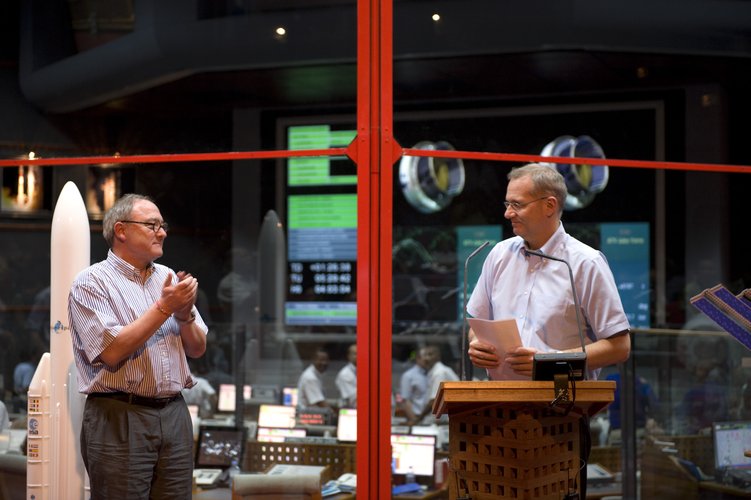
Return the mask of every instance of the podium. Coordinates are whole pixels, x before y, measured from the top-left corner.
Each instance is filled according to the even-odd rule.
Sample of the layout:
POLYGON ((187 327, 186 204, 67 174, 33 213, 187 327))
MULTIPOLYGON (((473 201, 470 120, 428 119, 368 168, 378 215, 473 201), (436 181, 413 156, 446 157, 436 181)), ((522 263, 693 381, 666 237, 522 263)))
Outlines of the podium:
POLYGON ((436 417, 449 414, 449 498, 454 500, 465 495, 474 500, 484 500, 510 498, 519 499, 560 499, 570 492, 578 492, 580 461, 580 418, 584 415, 594 415, 614 400, 615 381, 577 381, 573 387, 569 382, 569 397, 575 396, 572 409, 567 414, 549 404, 555 399, 553 381, 469 381, 465 382, 442 382, 434 402, 433 412, 436 417))

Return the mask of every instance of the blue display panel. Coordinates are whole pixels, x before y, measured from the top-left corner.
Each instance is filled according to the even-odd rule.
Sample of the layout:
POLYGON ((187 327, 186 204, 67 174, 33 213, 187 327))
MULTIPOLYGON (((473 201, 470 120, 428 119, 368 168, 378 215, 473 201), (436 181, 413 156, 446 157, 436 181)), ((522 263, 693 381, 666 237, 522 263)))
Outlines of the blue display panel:
POLYGON ((634 222, 632 223, 574 223, 564 224, 567 232, 578 239, 602 252, 606 257, 616 283, 627 317, 632 328, 650 328, 651 291, 650 274, 650 245, 649 224, 645 222, 634 222))
POLYGON ((650 239, 648 223, 601 223, 600 227, 601 239, 601 251, 606 255, 618 287, 619 293, 631 327, 636 328, 650 328, 650 308, 651 298, 650 275, 650 239))

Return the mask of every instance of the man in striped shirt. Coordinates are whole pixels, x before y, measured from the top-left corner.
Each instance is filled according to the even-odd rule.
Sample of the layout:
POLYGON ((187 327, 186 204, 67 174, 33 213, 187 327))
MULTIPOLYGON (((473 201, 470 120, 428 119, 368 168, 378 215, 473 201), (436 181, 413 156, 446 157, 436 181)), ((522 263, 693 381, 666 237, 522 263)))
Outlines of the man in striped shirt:
POLYGON ((185 271, 176 272, 154 261, 161 257, 168 227, 155 203, 146 196, 130 194, 119 199, 106 215, 103 222, 103 235, 110 248, 106 259, 82 271, 73 282, 69 297, 69 313, 80 392, 88 394, 84 411, 81 435, 82 456, 90 479, 92 499, 191 498, 193 460, 192 422, 180 390, 194 384, 185 356, 198 358, 205 353, 207 328, 195 307, 198 281, 185 271))

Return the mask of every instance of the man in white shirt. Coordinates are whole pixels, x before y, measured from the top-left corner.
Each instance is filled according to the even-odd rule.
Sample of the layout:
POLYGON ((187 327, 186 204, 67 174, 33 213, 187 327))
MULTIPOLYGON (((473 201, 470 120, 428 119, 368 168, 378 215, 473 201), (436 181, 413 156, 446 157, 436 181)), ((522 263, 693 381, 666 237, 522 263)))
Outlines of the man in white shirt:
POLYGON ((415 425, 419 423, 421 415, 427 403, 428 391, 428 381, 427 372, 424 359, 421 355, 421 350, 417 350, 414 365, 408 369, 402 374, 398 402, 400 408, 406 416, 408 425, 415 425))
POLYGON ((537 251, 566 261, 571 265, 578 294, 586 346, 588 378, 595 379, 600 368, 625 361, 630 353, 629 323, 624 312, 613 276, 603 254, 565 233, 561 219, 567 191, 564 179, 556 169, 537 164, 529 164, 510 171, 505 203, 505 216, 511 223, 515 236, 496 244, 484 262, 481 275, 467 305, 467 310, 473 317, 485 319, 516 318, 523 346, 502 354, 497 352, 493 346, 476 339, 471 329, 469 335, 469 358, 476 367, 488 369, 502 368, 507 378, 531 379, 534 354, 538 352, 581 352, 577 317, 567 267, 564 263, 528 254, 524 250, 537 251))
MULTIPOLYGON (((446 381, 457 381, 460 379, 453 369, 441 362, 441 355, 439 347, 434 345, 429 345, 421 348, 421 353, 427 372, 428 401, 421 413, 421 420, 426 424, 436 423, 436 419, 431 415, 433 404, 441 382, 446 381)), ((448 422, 447 416, 443 416, 440 421, 444 423, 448 422)))
POLYGON ((217 401, 217 393, 208 380, 200 376, 194 374, 193 378, 196 383, 192 388, 185 388, 181 391, 187 405, 197 405, 199 411, 198 416, 201 418, 210 418, 213 416, 217 401))
POLYGON ((323 387, 323 374, 327 370, 329 363, 329 355, 324 349, 318 349, 315 354, 311 365, 306 368, 301 375, 298 381, 298 406, 303 409, 310 407, 331 407, 326 399, 323 387))
POLYGON ((335 382, 340 394, 340 403, 341 407, 350 408, 356 408, 357 400, 357 345, 353 344, 348 347, 347 358, 348 362, 337 374, 335 382))

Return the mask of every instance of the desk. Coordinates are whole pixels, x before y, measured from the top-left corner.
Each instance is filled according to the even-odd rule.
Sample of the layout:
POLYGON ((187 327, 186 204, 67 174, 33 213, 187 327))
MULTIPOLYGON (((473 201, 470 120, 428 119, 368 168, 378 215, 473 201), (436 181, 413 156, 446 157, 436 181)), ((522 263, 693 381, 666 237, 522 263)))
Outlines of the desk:
POLYGON ((230 488, 226 487, 220 487, 222 488, 199 489, 193 492, 192 497, 193 500, 231 500, 231 492, 230 488))
MULTIPOLYGON (((195 491, 192 496, 193 500, 231 500, 231 489, 226 488, 215 488, 195 491)), ((437 500, 449 498, 446 490, 432 490, 424 493, 412 494, 404 494, 393 497, 393 500, 437 500)), ((326 498, 326 500, 354 500, 356 495, 348 493, 342 493, 332 496, 326 498)))
POLYGON ((751 490, 739 488, 733 486, 715 482, 713 481, 700 481, 698 484, 700 498, 705 499, 721 499, 744 498, 751 498, 751 490))
POLYGON ((589 500, 598 500, 608 496, 620 496, 622 493, 622 483, 614 481, 609 483, 596 485, 587 484, 586 499, 589 500))

